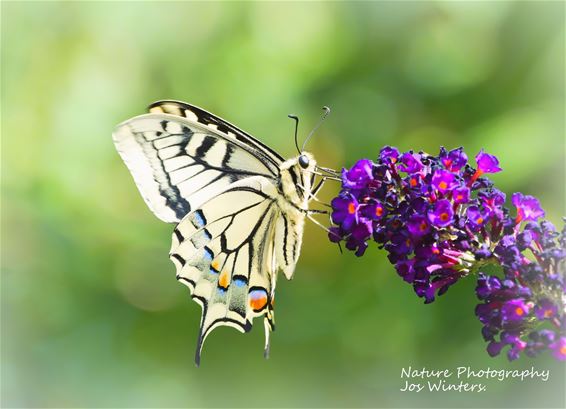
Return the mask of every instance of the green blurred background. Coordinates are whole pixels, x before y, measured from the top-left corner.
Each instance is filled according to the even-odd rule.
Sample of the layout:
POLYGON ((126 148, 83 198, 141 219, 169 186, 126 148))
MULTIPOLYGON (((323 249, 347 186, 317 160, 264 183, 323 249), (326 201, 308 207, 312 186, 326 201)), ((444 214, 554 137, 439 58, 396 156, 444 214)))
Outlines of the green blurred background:
MULTIPOLYGON (((350 253, 341 255, 316 226, 308 225, 302 256, 292 283, 280 277, 277 296, 277 331, 273 334, 271 360, 262 359, 263 325, 258 319, 253 331, 245 336, 230 328, 217 329, 206 342, 201 369, 194 366, 193 355, 201 310, 175 278, 168 254, 172 226, 162 223, 149 212, 112 144, 111 133, 117 123, 144 112, 147 103, 160 99, 181 99, 202 106, 251 132, 286 156, 295 154, 288 112, 301 115, 303 136, 316 121, 324 104, 334 111, 308 147, 322 164, 340 169, 363 156, 375 157, 384 144, 436 152, 440 144, 451 148, 463 145, 471 157, 482 147, 500 158, 504 172, 492 177, 505 192, 521 191, 540 197, 550 220, 558 224, 564 211, 564 6, 562 2, 198 3, 163 2, 58 3, 2 2, 2 406, 70 407, 478 407, 564 407, 564 367, 547 356, 508 363, 505 357, 488 358, 475 314, 474 279, 464 280, 431 305, 423 305, 374 246, 359 260, 350 253), (552 369, 550 381, 491 381, 486 393, 399 393, 401 366, 440 368, 461 366, 552 369)), ((338 188, 330 184, 322 195, 328 199, 338 188)))

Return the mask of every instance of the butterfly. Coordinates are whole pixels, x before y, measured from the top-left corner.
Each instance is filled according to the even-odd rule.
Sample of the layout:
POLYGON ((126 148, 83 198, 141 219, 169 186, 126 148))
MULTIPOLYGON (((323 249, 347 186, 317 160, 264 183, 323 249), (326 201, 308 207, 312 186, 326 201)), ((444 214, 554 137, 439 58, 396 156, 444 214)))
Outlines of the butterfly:
POLYGON ((264 316, 265 338, 264 356, 268 357, 270 332, 274 330, 274 305, 277 273, 281 270, 287 279, 291 279, 300 254, 305 218, 313 219, 309 204, 326 180, 336 178, 335 171, 318 166, 312 154, 298 148, 297 138, 298 118, 291 116, 295 121, 295 144, 299 153, 287 161, 267 145, 226 121, 198 107, 183 102, 166 100, 153 103, 148 107, 149 113, 134 117, 118 125, 113 134, 115 146, 131 173, 137 186, 147 205, 160 220, 175 224, 169 256, 176 268, 176 278, 188 287, 192 297, 202 308, 202 312, 194 362, 199 365, 204 340, 218 326, 231 326, 242 332, 249 332, 255 317, 264 316))

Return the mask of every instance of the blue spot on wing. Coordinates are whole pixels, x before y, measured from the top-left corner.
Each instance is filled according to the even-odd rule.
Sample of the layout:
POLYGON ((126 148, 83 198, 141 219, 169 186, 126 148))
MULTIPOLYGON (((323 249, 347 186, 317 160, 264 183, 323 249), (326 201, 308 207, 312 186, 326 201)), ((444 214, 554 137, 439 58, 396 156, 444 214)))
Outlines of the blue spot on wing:
POLYGON ((211 262, 213 258, 214 255, 211 249, 206 246, 202 249, 204 249, 203 259, 209 262, 211 262))
POLYGON ((263 298, 267 298, 267 293, 265 290, 261 289, 257 290, 253 290, 249 292, 249 294, 250 298, 254 300, 258 300, 263 298))
POLYGON ((236 286, 239 287, 244 287, 247 283, 247 279, 244 277, 234 277, 233 281, 236 286))
POLYGON ((210 241, 212 238, 212 236, 208 230, 204 229, 203 232, 206 239, 210 241))
POLYGON ((203 213, 201 210, 197 210, 194 214, 194 221, 195 227, 200 228, 204 227, 206 224, 207 223, 203 213))

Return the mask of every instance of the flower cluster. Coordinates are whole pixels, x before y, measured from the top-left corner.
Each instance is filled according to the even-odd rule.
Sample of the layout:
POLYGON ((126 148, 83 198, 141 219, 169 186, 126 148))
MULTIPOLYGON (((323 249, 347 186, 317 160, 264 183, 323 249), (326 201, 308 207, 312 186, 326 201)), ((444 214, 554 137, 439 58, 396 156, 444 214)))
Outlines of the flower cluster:
POLYGON ((334 242, 344 242, 347 249, 362 257, 371 239, 388 252, 388 258, 402 278, 413 286, 415 293, 429 303, 464 276, 479 272, 487 263, 502 266, 504 278, 478 273, 477 295, 482 302, 475 312, 484 325, 483 336, 489 342, 488 351, 494 357, 506 344, 511 346, 508 352, 509 359, 516 359, 521 351, 532 356, 549 347, 559 359, 566 359, 566 338, 560 335, 565 329, 564 297, 566 293, 564 275, 566 258, 564 232, 559 235, 548 221, 539 221, 545 214, 536 198, 516 193, 511 198, 516 211, 514 217, 505 206, 506 195, 497 189, 484 175, 501 171, 498 159, 482 150, 475 157, 476 166, 472 168, 462 147, 449 151, 442 147, 438 156, 410 151, 403 153, 392 147, 384 147, 376 161, 361 159, 351 169, 342 169, 342 192, 331 201, 333 226, 329 230, 329 239, 334 242))
MULTIPOLYGON (((529 356, 535 356, 545 349, 550 349, 557 359, 566 360, 566 317, 564 309, 566 290, 566 282, 563 275, 566 256, 566 228, 559 234, 549 221, 531 222, 526 223, 522 231, 517 229, 502 238, 493 251, 503 269, 504 274, 503 278, 493 275, 478 274, 476 294, 483 303, 476 306, 476 315, 483 325, 482 334, 488 343, 487 351, 492 356, 498 355, 504 346, 509 346, 507 353, 509 360, 517 359, 522 351, 529 356), (527 257, 527 253, 531 254, 532 258, 527 257)), ((521 218, 522 209, 518 207, 517 217, 521 218)), ((518 197, 514 195, 513 202, 518 197)))

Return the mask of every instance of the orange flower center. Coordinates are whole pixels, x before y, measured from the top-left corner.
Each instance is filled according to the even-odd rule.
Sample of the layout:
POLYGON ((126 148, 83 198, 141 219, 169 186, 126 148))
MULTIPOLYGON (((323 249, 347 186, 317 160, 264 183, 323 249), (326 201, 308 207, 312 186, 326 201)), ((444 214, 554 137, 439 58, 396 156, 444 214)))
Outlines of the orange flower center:
POLYGON ((444 212, 446 213, 442 213, 440 216, 441 221, 445 221, 449 220, 449 216, 448 213, 444 212))
POLYGON ((439 188, 442 189, 446 189, 447 187, 447 183, 443 181, 439 183, 439 188))
POLYGON ((350 214, 354 214, 356 210, 356 208, 354 204, 355 203, 350 203, 348 206, 348 213, 350 214))
POLYGON ((382 216, 383 212, 383 208, 381 206, 377 206, 375 212, 376 215, 380 217, 382 216))
POLYGON ((420 230, 424 232, 424 230, 425 232, 427 228, 427 224, 424 222, 423 221, 420 225, 420 230))
POLYGON ((481 217, 480 216, 477 220, 477 224, 482 224, 484 221, 485 220, 481 217))
POLYGON ((515 310, 516 315, 520 316, 524 315, 524 311, 521 307, 517 307, 515 310))
POLYGON ((560 350, 560 352, 562 355, 566 355, 566 346, 562 346, 560 350))
POLYGON ((546 309, 544 313, 544 317, 547 318, 552 317, 553 313, 553 310, 551 309, 546 309))
POLYGON ((417 184, 417 180, 415 178, 411 178, 410 181, 410 183, 411 187, 415 187, 417 184))

